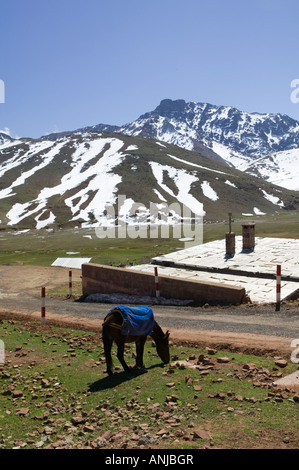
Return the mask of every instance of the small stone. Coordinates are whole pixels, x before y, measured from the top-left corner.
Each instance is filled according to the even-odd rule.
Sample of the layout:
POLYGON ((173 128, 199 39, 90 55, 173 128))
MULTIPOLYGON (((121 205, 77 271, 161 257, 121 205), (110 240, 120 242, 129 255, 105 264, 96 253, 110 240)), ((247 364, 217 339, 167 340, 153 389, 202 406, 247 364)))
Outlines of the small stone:
POLYGON ((175 382, 169 382, 171 383, 166 383, 166 386, 170 388, 172 388, 175 384, 175 382))
POLYGON ((44 434, 49 435, 53 433, 53 428, 49 427, 50 426, 45 426, 44 430, 43 431, 44 434))
POLYGON ((76 417, 72 417, 71 422, 75 425, 77 425, 85 423, 85 419, 83 417, 79 416, 74 416, 76 417))
POLYGON ((206 431, 202 429, 198 428, 193 431, 194 440, 195 439, 211 439, 211 434, 206 431))
POLYGON ((111 438, 113 434, 110 430, 106 431, 101 437, 101 439, 106 440, 104 441, 109 441, 111 438))
POLYGON ((255 364, 251 363, 245 363, 242 368, 244 369, 242 370, 252 370, 256 369, 256 368, 255 364))
POLYGON ((206 349, 208 354, 211 355, 215 355, 217 351, 218 350, 208 347, 206 349))
POLYGON ((156 437, 148 433, 145 434, 139 438, 138 443, 138 445, 146 445, 155 443, 157 439, 156 438, 156 437))
POLYGON ((45 443, 46 442, 40 441, 36 443, 35 446, 37 448, 38 448, 42 447, 45 443))
POLYGON ((251 403, 256 403, 257 401, 256 397, 251 397, 247 400, 251 403))
POLYGON ((198 362, 196 363, 200 363, 203 362, 204 358, 205 358, 204 354, 200 354, 198 358, 198 362))
POLYGON ((287 361, 282 359, 279 359, 275 361, 275 364, 279 367, 283 368, 287 366, 287 361))
POLYGON ((96 444, 97 448, 101 448, 106 446, 107 445, 107 441, 105 439, 101 438, 100 438, 96 440, 96 444))
POLYGON ((12 391, 12 397, 14 398, 18 398, 23 396, 23 392, 20 390, 16 390, 12 391))
POLYGON ((156 433, 158 436, 161 436, 169 434, 169 430, 164 428, 160 430, 156 433))
POLYGON ((192 377, 188 374, 185 378, 185 382, 187 385, 188 386, 192 385, 193 381, 192 377))
POLYGON ((17 414, 20 416, 26 416, 29 412, 29 408, 21 408, 19 409, 17 414))
POLYGON ((236 395, 235 398, 235 400, 239 401, 243 401, 243 397, 240 395, 236 395))
POLYGON ((218 357, 217 360, 218 363, 226 363, 230 362, 230 358, 226 357, 218 357))
POLYGON ((92 432, 94 431, 94 427, 90 425, 86 425, 83 427, 83 431, 86 432, 92 432))

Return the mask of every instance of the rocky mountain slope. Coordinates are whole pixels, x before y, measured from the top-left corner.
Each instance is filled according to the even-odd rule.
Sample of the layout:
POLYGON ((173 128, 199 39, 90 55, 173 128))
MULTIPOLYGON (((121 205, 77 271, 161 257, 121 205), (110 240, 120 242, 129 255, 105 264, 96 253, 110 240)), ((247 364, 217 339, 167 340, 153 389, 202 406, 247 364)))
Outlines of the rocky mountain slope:
POLYGON ((2 145, 8 142, 8 143, 13 141, 14 139, 7 134, 0 131, 0 145, 2 145))
POLYGON ((22 139, 0 143, 0 228, 13 227, 39 229, 52 226, 80 226, 80 224, 151 223, 179 222, 187 213, 193 217, 201 217, 204 212, 206 220, 225 219, 230 211, 235 215, 269 213, 299 207, 299 193, 280 188, 259 178, 245 174, 220 161, 212 160, 192 151, 153 139, 117 134, 91 132, 73 134, 53 139, 22 139))
MULTIPOLYGON (((264 114, 243 112, 233 107, 191 102, 187 103, 183 100, 176 100, 164 99, 153 111, 145 113, 136 120, 123 126, 112 126, 104 124, 78 129, 75 133, 94 132, 117 132, 134 136, 140 136, 174 144, 186 149, 196 151, 202 155, 230 165, 238 169, 258 176, 287 188, 294 188, 299 190, 299 172, 293 172, 291 176, 286 173, 283 154, 277 159, 275 165, 271 165, 271 157, 267 162, 267 166, 255 165, 255 162, 263 157, 267 157, 275 153, 294 150, 295 159, 299 159, 299 122, 286 115, 278 114, 264 114)), ((56 139, 74 132, 52 134, 46 138, 56 139)))

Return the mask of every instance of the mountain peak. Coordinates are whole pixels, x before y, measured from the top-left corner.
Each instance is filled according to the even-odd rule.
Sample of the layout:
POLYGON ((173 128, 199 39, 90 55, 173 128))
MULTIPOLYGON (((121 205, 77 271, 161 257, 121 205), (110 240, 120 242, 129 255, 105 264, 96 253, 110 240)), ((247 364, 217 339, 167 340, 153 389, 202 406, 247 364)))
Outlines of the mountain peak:
POLYGON ((160 114, 158 115, 166 116, 178 114, 180 115, 184 111, 186 104, 185 100, 181 99, 174 100, 168 99, 163 99, 153 112, 160 114))
POLYGON ((14 139, 7 134, 8 133, 2 132, 0 130, 0 145, 1 145, 7 142, 12 142, 14 139))
MULTIPOLYGON (((121 126, 100 125, 79 129, 76 133, 95 132, 115 132, 126 135, 143 137, 158 140, 197 152, 211 159, 221 161, 242 171, 251 171, 253 162, 263 157, 279 152, 284 152, 297 149, 299 155, 299 122, 284 114, 256 113, 242 111, 232 106, 221 106, 208 103, 187 102, 183 99, 172 100, 168 98, 162 100, 154 110, 147 112, 134 121, 121 126)), ((299 178, 295 175, 291 175, 295 182, 295 187, 299 189, 299 178)), ((57 135, 46 137, 57 139, 57 135)), ((262 173, 257 168, 258 174, 262 173)))

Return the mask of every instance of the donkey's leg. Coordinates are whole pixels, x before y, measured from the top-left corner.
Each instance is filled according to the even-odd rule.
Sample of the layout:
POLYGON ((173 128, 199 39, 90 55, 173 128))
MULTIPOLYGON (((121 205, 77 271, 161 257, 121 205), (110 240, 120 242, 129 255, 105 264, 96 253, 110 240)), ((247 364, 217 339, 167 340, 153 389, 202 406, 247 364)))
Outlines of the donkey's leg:
POLYGON ((112 343, 113 345, 113 340, 112 340, 107 332, 106 333, 103 327, 103 339, 105 358, 106 360, 107 372, 109 376, 113 375, 113 371, 112 369, 113 365, 111 353, 112 343))
POLYGON ((122 365, 124 369, 126 372, 130 371, 130 369, 126 363, 124 357, 124 349, 125 343, 123 342, 118 342, 117 349, 117 357, 122 365))
POLYGON ((146 336, 141 336, 136 343, 136 366, 139 368, 145 369, 144 362, 143 364, 144 347, 146 340, 146 336))

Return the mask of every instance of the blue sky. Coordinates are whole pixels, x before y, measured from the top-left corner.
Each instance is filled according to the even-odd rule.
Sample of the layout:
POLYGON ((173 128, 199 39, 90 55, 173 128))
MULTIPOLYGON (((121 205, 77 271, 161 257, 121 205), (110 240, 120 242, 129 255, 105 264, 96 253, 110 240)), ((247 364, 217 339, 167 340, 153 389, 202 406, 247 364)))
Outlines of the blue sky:
POLYGON ((291 81, 299 77, 298 47, 299 43, 298 23, 299 13, 299 0, 106 0, 0 0, 0 79, 5 83, 5 102, 0 104, 0 129, 8 129, 13 137, 37 137, 55 131, 73 130, 80 127, 102 123, 122 125, 135 119, 142 114, 153 109, 165 98, 233 106, 244 111, 266 113, 284 113, 299 120, 299 105, 291 102, 291 81))

